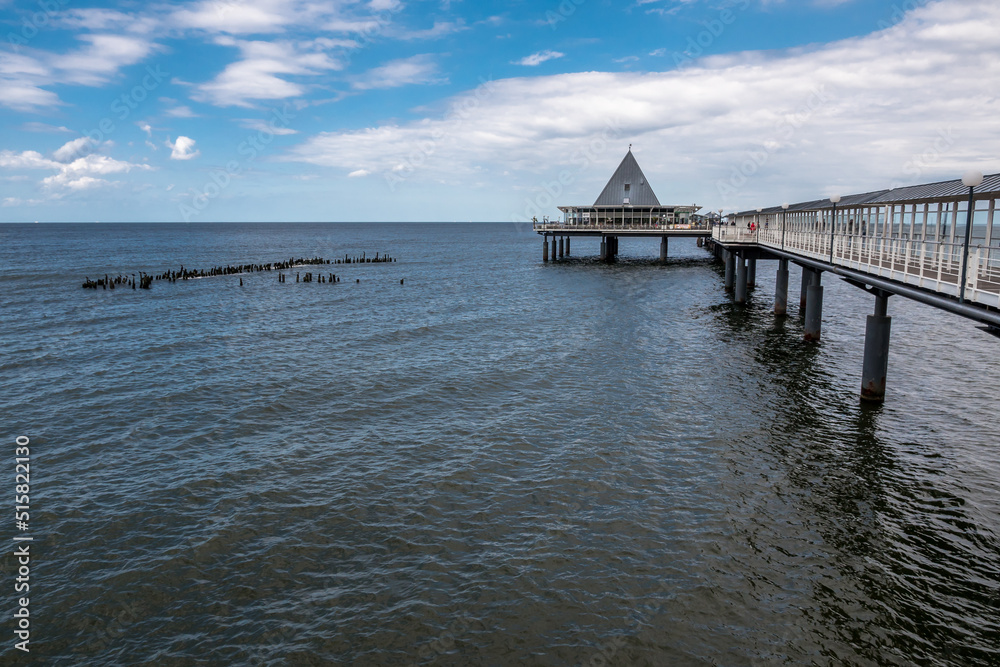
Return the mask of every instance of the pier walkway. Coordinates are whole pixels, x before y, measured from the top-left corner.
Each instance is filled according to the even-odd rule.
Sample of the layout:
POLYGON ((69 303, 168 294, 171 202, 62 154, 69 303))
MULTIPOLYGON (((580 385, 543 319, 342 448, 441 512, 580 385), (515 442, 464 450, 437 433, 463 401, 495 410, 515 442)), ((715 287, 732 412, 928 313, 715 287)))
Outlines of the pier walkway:
POLYGON ((726 265, 726 289, 732 291, 737 304, 745 302, 756 281, 757 261, 778 260, 774 313, 782 317, 788 310, 788 261, 803 267, 799 308, 805 319, 805 340, 818 342, 822 336, 822 273, 829 272, 875 296, 875 314, 868 318, 861 397, 875 402, 884 400, 891 319, 888 315, 888 297, 896 295, 913 299, 985 324, 988 331, 1000 337, 1000 225, 995 216, 1000 194, 1000 173, 987 177, 970 173, 965 179, 889 190, 742 212, 729 216, 729 224, 714 227, 710 247, 726 265))

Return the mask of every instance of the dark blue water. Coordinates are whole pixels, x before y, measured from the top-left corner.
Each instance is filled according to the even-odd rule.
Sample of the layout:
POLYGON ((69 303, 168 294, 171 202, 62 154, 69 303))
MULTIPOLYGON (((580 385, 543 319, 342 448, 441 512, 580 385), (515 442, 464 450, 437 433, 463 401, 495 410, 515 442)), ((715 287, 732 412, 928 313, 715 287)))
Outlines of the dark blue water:
MULTIPOLYGON (((758 289, 747 309, 731 306, 718 268, 693 241, 673 241, 668 265, 655 264, 658 242, 622 240, 619 266, 598 265, 596 241, 577 241, 572 261, 542 265, 539 238, 509 225, 8 225, 0 226, 0 407, 13 513, 13 446, 17 435, 31 438, 32 654, 39 664, 509 665, 1000 664, 1000 452, 998 340, 956 317, 894 297, 888 403, 865 409, 858 402, 864 322, 873 300, 855 288, 828 278, 823 343, 803 344, 797 311, 779 322, 770 313, 774 266, 760 264, 758 289), (154 283, 152 290, 82 290, 85 276, 377 252, 398 256, 399 263, 334 267, 341 284, 278 283, 276 274, 154 283)), ((3 608, 14 610, 13 557, 4 557, 3 608)), ((8 616, 0 660, 17 661, 8 616)))

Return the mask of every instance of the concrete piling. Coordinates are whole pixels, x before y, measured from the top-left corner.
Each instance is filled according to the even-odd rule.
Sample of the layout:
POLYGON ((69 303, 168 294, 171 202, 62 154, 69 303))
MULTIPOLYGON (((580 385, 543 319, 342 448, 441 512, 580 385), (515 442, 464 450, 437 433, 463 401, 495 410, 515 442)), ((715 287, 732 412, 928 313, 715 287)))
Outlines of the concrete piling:
POLYGON ((813 271, 812 281, 807 290, 807 302, 805 312, 805 328, 804 337, 806 341, 813 342, 819 342, 821 338, 823 298, 823 288, 821 284, 821 272, 813 271))
POLYGON ((733 291, 735 283, 736 263, 736 257, 734 253, 727 250, 723 250, 725 265, 725 290, 730 292, 733 291))
POLYGON ((558 248, 557 247, 557 242, 556 237, 553 236, 551 240, 551 257, 554 262, 558 257, 557 252, 558 248))
POLYGON ((780 259, 776 279, 776 284, 774 314, 777 316, 783 316, 787 314, 788 291, 789 273, 787 259, 780 259))
POLYGON ((740 304, 745 304, 747 300, 748 284, 747 260, 742 257, 736 257, 735 303, 740 304))
POLYGON ((861 400, 868 402, 879 403, 884 402, 886 390, 886 383, 891 327, 891 317, 887 316, 888 294, 880 291, 876 293, 876 302, 875 313, 867 318, 862 377, 861 400))
POLYGON ((548 237, 543 235, 543 262, 549 262, 549 254, 548 237))
POLYGON ((747 259, 748 266, 747 271, 747 285, 748 289, 754 289, 756 286, 756 279, 757 259, 747 259))
POLYGON ((804 314, 807 306, 807 292, 808 288, 812 282, 813 276, 813 272, 810 268, 803 266, 802 269, 801 285, 799 309, 800 309, 800 314, 804 314))
POLYGON ((600 246, 599 259, 602 261, 606 261, 607 255, 607 244, 608 246, 607 238, 602 236, 600 246))
POLYGON ((559 243, 559 259, 563 259, 565 256, 565 238, 560 236, 559 243))
POLYGON ((666 262, 668 255, 668 237, 664 236, 665 237, 661 237, 660 252, 660 258, 659 258, 661 262, 666 262))
POLYGON ((566 237, 565 240, 565 249, 566 255, 568 258, 571 254, 571 252, 570 245, 571 237, 566 237))

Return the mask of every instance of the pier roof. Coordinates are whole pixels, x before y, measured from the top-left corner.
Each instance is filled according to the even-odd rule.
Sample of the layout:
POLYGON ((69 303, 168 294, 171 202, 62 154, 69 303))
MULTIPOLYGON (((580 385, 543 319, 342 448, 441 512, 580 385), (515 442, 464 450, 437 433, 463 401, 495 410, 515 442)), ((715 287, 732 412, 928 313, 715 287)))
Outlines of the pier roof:
MULTIPOLYGON (((923 202, 934 201, 947 202, 962 199, 968 196, 968 187, 964 185, 961 179, 895 188, 894 189, 844 196, 837 206, 841 208, 853 206, 904 204, 912 202, 923 202)), ((1000 174, 986 175, 983 183, 975 188, 975 199, 993 198, 1000 193, 1000 174)), ((828 210, 834 208, 832 203, 828 198, 789 205, 788 212, 794 212, 828 210)), ((762 209, 761 214, 771 214, 780 213, 784 210, 779 206, 762 209)), ((755 209, 736 213, 739 217, 756 215, 755 209)))
POLYGON ((660 203, 633 155, 630 147, 628 152, 596 201, 593 206, 622 206, 628 199, 628 204, 635 206, 648 206, 659 207, 660 203))

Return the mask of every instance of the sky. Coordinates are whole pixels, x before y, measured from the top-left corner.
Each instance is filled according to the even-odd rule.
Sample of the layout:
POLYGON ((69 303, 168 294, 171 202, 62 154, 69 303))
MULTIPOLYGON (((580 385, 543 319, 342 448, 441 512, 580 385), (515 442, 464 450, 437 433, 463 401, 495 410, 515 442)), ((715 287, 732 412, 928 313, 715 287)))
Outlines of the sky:
POLYGON ((591 205, 630 147, 662 203, 731 211, 957 178, 969 170, 1000 173, 1000 4, 993 0, 545 0, 535 2, 451 0, 198 0, 191 2, 52 0, 0 0, 0 221, 521 221, 558 215, 557 205, 591 205))

